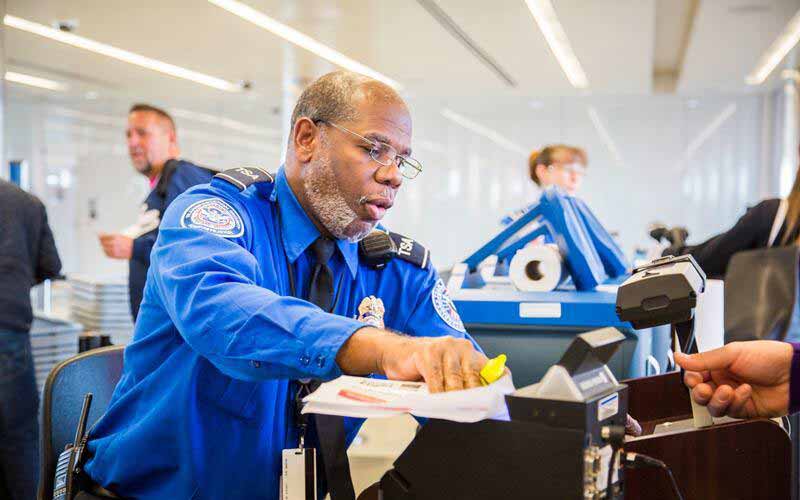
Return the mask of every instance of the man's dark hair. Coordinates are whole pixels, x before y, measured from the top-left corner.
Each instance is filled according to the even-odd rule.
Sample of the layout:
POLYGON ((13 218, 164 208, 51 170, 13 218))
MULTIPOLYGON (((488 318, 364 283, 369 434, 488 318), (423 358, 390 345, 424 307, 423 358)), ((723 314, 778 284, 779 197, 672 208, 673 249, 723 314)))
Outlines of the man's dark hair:
POLYGON ((162 109, 148 104, 140 103, 136 103, 130 108, 129 113, 138 112, 151 112, 168 121, 173 130, 176 130, 175 122, 169 113, 162 109))
MULTIPOLYGON (((324 75, 313 82, 302 92, 293 111, 289 128, 293 130, 296 123, 300 118, 307 118, 315 122, 346 122, 357 118, 357 110, 355 99, 359 92, 372 101, 399 102, 404 104, 402 99, 395 90, 383 83, 363 75, 343 70, 339 70, 324 75)), ((292 138, 290 133, 289 141, 291 145, 292 138)))
POLYGON ((310 84, 302 93, 297 102, 292 114, 290 126, 292 129, 299 118, 305 117, 315 121, 337 122, 342 121, 348 121, 355 118, 356 110, 353 101, 353 96, 360 86, 371 80, 367 77, 356 73, 340 70, 324 75, 310 84))

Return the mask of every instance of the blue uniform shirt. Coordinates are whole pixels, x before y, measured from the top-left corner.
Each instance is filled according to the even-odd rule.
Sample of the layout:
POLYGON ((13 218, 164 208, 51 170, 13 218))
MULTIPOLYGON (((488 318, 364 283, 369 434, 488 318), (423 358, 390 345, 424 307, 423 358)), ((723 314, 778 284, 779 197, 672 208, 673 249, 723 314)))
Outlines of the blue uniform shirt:
MULTIPOLYGON (((144 203, 143 210, 157 210, 160 217, 164 215, 167 207, 182 193, 192 186, 210 182, 215 172, 205 168, 197 166, 187 161, 174 159, 166 162, 159 180, 155 187, 149 194, 144 203)), ((129 297, 132 316, 136 319, 143 296, 143 291, 150 262, 150 255, 159 231, 155 229, 133 240, 132 257, 129 261, 129 297)))
MULTIPOLYGON (((121 496, 148 499, 278 499, 281 451, 299 444, 292 411, 294 379, 311 377, 329 380, 342 374, 334 359, 342 344, 367 321, 384 322, 387 328, 418 336, 468 337, 440 278, 429 262, 422 267, 396 257, 381 271, 359 263, 358 245, 340 240, 330 263, 338 293, 334 314, 326 313, 313 304, 292 296, 287 263, 293 267, 298 297, 306 297, 311 270, 311 243, 320 235, 292 193, 281 168, 274 183, 256 183, 241 191, 220 177, 184 192, 166 211, 155 246, 134 339, 125 352, 123 374, 106 413, 90 432, 90 459, 85 468, 93 479, 121 496), (383 307, 367 307, 381 302, 383 307)), ((346 418, 347 442, 351 441, 363 421, 346 418)))

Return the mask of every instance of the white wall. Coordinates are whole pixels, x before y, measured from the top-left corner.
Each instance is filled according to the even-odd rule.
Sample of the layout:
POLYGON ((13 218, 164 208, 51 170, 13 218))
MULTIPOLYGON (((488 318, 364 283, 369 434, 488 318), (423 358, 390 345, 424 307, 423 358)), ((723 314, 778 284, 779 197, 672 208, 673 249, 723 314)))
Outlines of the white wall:
MULTIPOLYGON (((126 117, 131 101, 61 101, 15 92, 9 98, 7 105, 7 135, 8 159, 27 159, 31 169, 32 191, 46 203, 50 222, 62 259, 65 273, 127 274, 127 263, 106 258, 97 241, 97 233, 103 231, 117 231, 135 222, 139 209, 149 190, 147 179, 135 172, 129 160, 125 138, 126 117), (96 206, 96 217, 90 217, 91 205, 96 206)), ((276 164, 280 152, 275 138, 263 138, 194 120, 176 118, 183 157, 217 170, 243 164, 276 164)))
MULTIPOLYGON (((426 167, 422 176, 407 182, 386 222, 389 227, 419 240, 431 249, 435 265, 443 267, 464 258, 497 232, 502 215, 531 202, 537 191, 527 177, 527 151, 551 142, 565 142, 585 147, 591 161, 582 194, 610 231, 615 231, 628 254, 635 246, 648 244, 646 229, 652 221, 687 225, 696 241, 730 226, 746 207, 772 188, 764 186, 762 147, 763 97, 715 95, 692 100, 677 96, 571 98, 530 102, 526 99, 436 100, 409 99, 414 121, 414 154, 426 167), (446 106, 517 144, 522 151, 512 151, 443 117, 440 111, 446 106), (594 121, 603 123, 605 137, 598 129, 594 121), (695 141, 695 148, 687 157, 687 148, 695 141)), ((125 272, 126 266, 103 257, 95 233, 121 229, 134 221, 139 206, 148 191, 146 181, 133 170, 127 157, 124 136, 125 114, 132 100, 120 99, 103 101, 67 100, 17 90, 9 93, 7 139, 9 159, 28 159, 32 170, 33 192, 45 200, 67 272, 94 273, 125 272), (97 218, 89 218, 90 200, 96 200, 97 218)), ((244 164, 259 164, 275 170, 280 159, 278 112, 254 113, 242 130, 243 121, 216 123, 207 115, 176 119, 184 158, 217 169, 244 164)), ((177 100, 175 107, 192 111, 194 103, 177 100)), ((231 119, 224 108, 214 116, 231 119)), ((172 103, 153 103, 170 107, 172 103)))
MULTIPOLYGON (((488 127, 503 132, 518 145, 532 149, 548 143, 561 142, 582 146, 589 153, 589 168, 580 196, 585 199, 610 231, 615 232, 628 255, 635 247, 650 245, 646 228, 654 221, 689 227, 694 241, 700 241, 730 226, 745 209, 771 190, 760 185, 760 171, 773 167, 761 163, 762 96, 714 96, 691 99, 678 96, 602 97, 542 100, 531 103, 524 101, 495 106, 478 103, 448 105, 488 127), (520 115, 519 108, 526 108, 522 118, 508 119, 520 115), (602 134, 594 121, 601 123, 602 134)), ((430 246, 439 265, 462 259, 499 230, 498 222, 504 213, 529 203, 537 191, 527 177, 527 155, 506 151, 482 137, 449 122, 437 111, 445 104, 427 102, 415 109, 415 137, 438 142, 445 150, 436 154, 417 148, 427 172, 409 185, 405 198, 412 202, 407 209, 403 203, 388 219, 396 229, 411 234, 430 246)))

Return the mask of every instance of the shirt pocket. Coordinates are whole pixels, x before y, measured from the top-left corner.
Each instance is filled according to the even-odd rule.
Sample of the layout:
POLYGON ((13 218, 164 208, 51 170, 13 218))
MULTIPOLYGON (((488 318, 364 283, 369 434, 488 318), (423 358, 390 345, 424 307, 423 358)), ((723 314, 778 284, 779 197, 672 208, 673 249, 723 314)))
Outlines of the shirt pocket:
POLYGON ((213 367, 207 367, 198 375, 198 390, 200 398, 205 401, 233 416, 246 421, 255 421, 257 416, 257 398, 262 382, 245 381, 232 378, 223 374, 213 367))

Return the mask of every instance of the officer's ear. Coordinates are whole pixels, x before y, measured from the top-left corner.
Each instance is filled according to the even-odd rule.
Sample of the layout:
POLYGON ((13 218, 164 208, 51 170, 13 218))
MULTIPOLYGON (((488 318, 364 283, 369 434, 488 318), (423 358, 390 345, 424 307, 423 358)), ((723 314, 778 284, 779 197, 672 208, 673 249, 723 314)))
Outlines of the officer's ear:
POLYGON ((308 118, 304 117, 297 120, 292 131, 292 143, 296 159, 302 163, 306 163, 312 159, 315 145, 319 138, 319 129, 315 123, 308 118))

